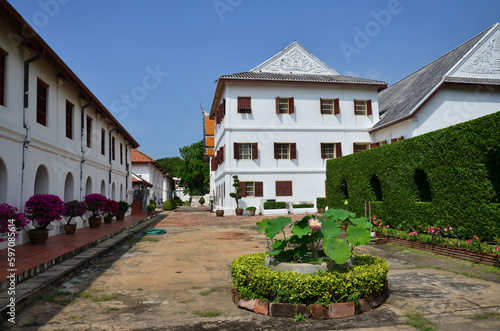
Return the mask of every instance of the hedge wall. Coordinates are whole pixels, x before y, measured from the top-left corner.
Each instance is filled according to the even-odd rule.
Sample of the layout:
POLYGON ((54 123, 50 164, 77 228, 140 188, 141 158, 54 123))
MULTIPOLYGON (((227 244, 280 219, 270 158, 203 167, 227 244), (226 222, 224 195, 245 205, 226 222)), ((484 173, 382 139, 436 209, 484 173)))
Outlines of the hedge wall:
POLYGON ((469 238, 476 234, 481 240, 493 240, 500 232, 500 112, 409 139, 328 161, 327 170, 328 205, 332 208, 345 208, 344 201, 348 200, 349 210, 364 216, 364 201, 372 201, 372 213, 393 227, 399 227, 403 230, 417 230, 418 225, 425 226, 437 225, 452 226, 461 237, 469 238))

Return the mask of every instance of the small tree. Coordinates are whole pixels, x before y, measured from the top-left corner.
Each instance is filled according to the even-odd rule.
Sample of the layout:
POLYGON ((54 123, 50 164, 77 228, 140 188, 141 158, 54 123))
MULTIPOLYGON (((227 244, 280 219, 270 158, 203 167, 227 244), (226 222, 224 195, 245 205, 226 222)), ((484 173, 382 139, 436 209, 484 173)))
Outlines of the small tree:
POLYGON ((242 191, 242 189, 240 186, 239 182, 240 182, 237 175, 234 175, 233 178, 233 186, 235 191, 230 193, 230 197, 234 198, 237 206, 236 209, 239 209, 239 199, 241 199, 241 197, 239 194, 240 191, 242 191))

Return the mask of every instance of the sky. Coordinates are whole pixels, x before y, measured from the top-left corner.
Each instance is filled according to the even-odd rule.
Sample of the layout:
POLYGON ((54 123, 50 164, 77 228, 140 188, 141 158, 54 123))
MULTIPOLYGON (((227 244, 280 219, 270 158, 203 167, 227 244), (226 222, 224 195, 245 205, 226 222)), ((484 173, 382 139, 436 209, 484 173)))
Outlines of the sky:
POLYGON ((140 144, 139 149, 154 158, 179 156, 179 148, 190 145, 203 139, 202 108, 210 112, 218 76, 228 74, 248 71, 270 58, 295 41, 340 74, 385 81, 391 85, 500 21, 500 1, 496 0, 432 0, 335 1, 331 0, 301 1, 295 0, 84 0, 8 0, 59 56, 140 144))

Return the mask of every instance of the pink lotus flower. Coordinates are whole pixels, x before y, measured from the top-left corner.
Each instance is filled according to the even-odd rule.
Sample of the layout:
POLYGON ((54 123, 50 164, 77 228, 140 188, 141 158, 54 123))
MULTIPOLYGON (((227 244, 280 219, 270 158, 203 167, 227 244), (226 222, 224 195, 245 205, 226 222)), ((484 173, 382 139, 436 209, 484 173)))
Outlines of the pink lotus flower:
POLYGON ((496 246, 495 250, 498 250, 496 251, 500 250, 500 247, 498 246, 496 246))
POLYGON ((314 232, 318 231, 317 230, 322 228, 322 223, 320 221, 311 218, 309 221, 309 225, 313 231, 314 232))
POLYGON ((450 225, 449 229, 451 232, 453 230, 451 226, 450 225))
POLYGON ((446 228, 444 228, 444 231, 447 232, 449 230, 446 228))

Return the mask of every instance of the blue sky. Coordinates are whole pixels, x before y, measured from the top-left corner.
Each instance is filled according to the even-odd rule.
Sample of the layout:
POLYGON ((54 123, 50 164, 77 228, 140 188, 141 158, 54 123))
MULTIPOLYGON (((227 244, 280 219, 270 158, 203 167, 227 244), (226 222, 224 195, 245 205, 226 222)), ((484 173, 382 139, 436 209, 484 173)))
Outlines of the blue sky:
POLYGON ((179 156, 179 148, 201 140, 203 136, 200 103, 207 112, 211 106, 218 75, 248 71, 274 55, 295 40, 340 74, 382 80, 392 84, 496 23, 500 21, 500 0, 467 1, 461 0, 436 1, 418 0, 363 1, 233 0, 134 0, 8 0, 114 115, 141 145, 140 149, 154 158, 179 156))

